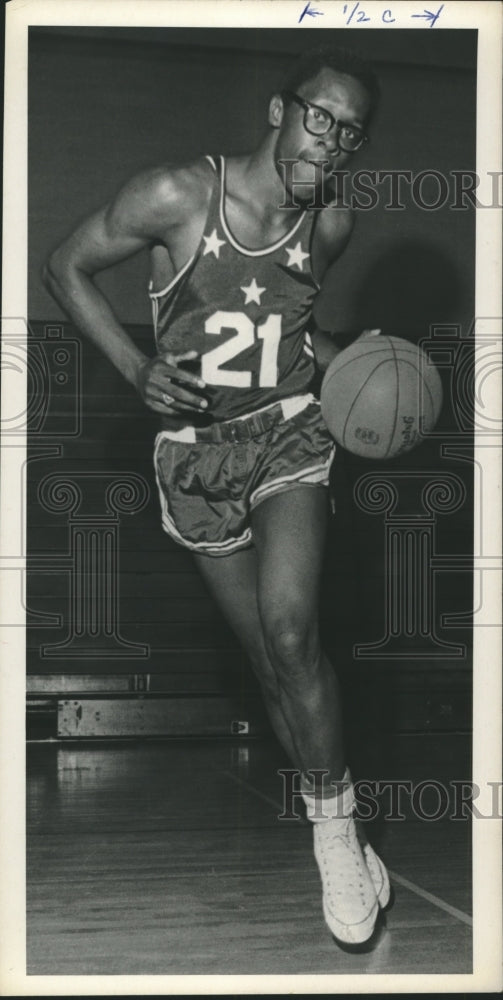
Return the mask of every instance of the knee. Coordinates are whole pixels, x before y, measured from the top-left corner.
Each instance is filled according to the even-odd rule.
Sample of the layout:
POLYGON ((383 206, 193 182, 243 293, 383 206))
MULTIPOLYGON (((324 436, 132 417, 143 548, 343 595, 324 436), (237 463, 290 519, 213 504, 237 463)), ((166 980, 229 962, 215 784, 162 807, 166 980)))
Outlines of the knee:
POLYGON ((319 647, 318 630, 314 623, 305 622, 300 615, 293 615, 267 623, 265 628, 265 640, 271 662, 281 683, 301 677, 306 678, 315 669, 319 659, 319 647))

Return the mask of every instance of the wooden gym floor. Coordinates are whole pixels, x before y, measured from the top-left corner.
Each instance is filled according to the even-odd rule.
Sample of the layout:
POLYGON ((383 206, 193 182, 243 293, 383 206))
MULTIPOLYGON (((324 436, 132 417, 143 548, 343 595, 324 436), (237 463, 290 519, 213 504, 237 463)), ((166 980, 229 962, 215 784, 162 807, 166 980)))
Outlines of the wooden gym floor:
MULTIPOLYGON (((311 846, 311 830, 305 820, 278 821, 283 787, 276 769, 288 766, 273 740, 206 740, 94 744, 43 742, 28 745, 28 974, 46 975, 149 974, 471 973, 471 876, 469 820, 441 819, 429 822, 414 817, 406 799, 405 820, 374 824, 367 832, 390 868, 396 898, 370 952, 350 955, 335 944, 323 922, 319 881, 311 846)), ((377 777, 439 781, 470 779, 469 736, 404 734, 386 737, 377 777)))

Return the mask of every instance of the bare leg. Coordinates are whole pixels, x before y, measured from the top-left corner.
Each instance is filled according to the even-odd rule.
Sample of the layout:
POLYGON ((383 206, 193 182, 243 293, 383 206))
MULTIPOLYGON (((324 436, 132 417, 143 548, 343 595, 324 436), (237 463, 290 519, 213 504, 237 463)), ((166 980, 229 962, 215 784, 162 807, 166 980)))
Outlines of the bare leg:
MULTIPOLYGON (((301 486, 263 501, 251 515, 255 550, 246 550, 223 559, 197 558, 198 565, 234 630, 245 647, 260 680, 267 707, 276 732, 296 767, 305 773, 311 769, 325 770, 329 781, 339 781, 344 777, 345 765, 339 692, 336 677, 320 646, 317 609, 326 526, 327 498, 324 489, 301 486)), ((352 792, 349 787, 342 795, 343 817, 339 813, 339 796, 324 801, 329 815, 314 823, 314 846, 323 886, 323 910, 329 929, 340 939, 351 945, 368 939, 373 932, 379 907, 389 900, 389 884, 384 867, 368 845, 361 849, 352 817, 352 792)), ((303 789, 307 807, 317 801, 303 789)))
POLYGON ((303 772, 313 768, 328 770, 327 781, 339 780, 344 776, 345 767, 339 687, 335 674, 320 646, 318 623, 319 588, 326 532, 327 510, 326 490, 319 488, 301 486, 272 497, 256 507, 252 518, 253 532, 258 558, 258 602, 266 649, 280 686, 280 701, 287 724, 294 734, 303 772))
POLYGON ((280 698, 280 690, 276 675, 266 652, 257 602, 257 557, 254 549, 248 548, 225 557, 218 558, 196 555, 195 561, 213 596, 246 652, 260 684, 266 708, 276 736, 294 765, 300 769, 300 760, 290 728, 284 716, 280 698))
POLYGON ((300 487, 269 498, 254 510, 252 520, 256 551, 248 549, 223 558, 196 556, 197 565, 230 624, 246 650, 261 685, 267 709, 277 736, 294 764, 305 772, 311 768, 328 770, 328 780, 341 779, 345 770, 339 691, 336 677, 320 647, 317 617, 317 607, 326 528, 326 491, 320 488, 300 487))

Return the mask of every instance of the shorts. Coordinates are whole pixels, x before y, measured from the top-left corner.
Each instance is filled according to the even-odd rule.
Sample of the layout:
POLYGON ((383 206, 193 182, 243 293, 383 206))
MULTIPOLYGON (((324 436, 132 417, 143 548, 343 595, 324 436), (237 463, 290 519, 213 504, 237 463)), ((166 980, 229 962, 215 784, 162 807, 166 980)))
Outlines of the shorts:
POLYGON ((155 439, 154 464, 161 503, 163 529, 177 542, 200 554, 223 556, 252 544, 250 512, 265 499, 300 485, 328 486, 330 469, 335 453, 335 446, 321 415, 319 402, 311 395, 292 397, 251 414, 205 428, 184 427, 179 431, 162 430, 155 439))

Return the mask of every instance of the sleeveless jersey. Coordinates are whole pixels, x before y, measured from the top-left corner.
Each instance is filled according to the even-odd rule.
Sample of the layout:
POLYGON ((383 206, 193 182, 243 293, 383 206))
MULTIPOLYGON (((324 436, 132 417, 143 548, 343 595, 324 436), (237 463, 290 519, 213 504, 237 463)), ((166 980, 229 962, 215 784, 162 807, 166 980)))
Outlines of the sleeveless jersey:
MULTIPOLYGON (((313 349, 306 326, 311 314, 313 300, 319 289, 311 271, 310 250, 314 213, 305 211, 286 235, 269 247, 251 250, 241 245, 231 231, 225 218, 225 160, 206 157, 215 173, 205 228, 199 247, 166 288, 156 292, 150 283, 149 293, 152 302, 154 326, 158 353, 196 351, 201 355, 200 373, 205 382, 211 419, 221 421, 249 413, 289 396, 310 391, 315 371, 313 349)), ((172 420, 164 418, 164 426, 172 425, 172 420)))

